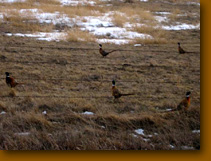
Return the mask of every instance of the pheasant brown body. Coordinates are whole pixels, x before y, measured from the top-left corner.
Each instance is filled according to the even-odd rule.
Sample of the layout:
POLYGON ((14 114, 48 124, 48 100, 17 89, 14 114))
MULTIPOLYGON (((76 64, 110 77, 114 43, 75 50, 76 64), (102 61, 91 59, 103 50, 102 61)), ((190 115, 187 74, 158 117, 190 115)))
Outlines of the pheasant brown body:
POLYGON ((16 82, 14 78, 12 76, 11 78, 8 72, 5 72, 6 76, 6 83, 9 87, 13 88, 17 86, 19 84, 21 83, 16 82))
POLYGON ((184 50, 183 49, 180 45, 180 43, 178 43, 178 50, 179 54, 183 54, 187 52, 184 50))
POLYGON ((107 52, 102 49, 102 45, 100 43, 99 45, 100 49, 99 47, 99 53, 104 57, 105 57, 109 54, 117 50, 113 50, 109 52, 107 52))
POLYGON ((124 94, 119 91, 116 87, 115 85, 115 81, 112 81, 112 96, 116 99, 121 97, 124 96, 135 95, 131 93, 129 94, 124 94))
POLYGON ((178 111, 183 110, 187 110, 189 108, 190 104, 190 97, 186 97, 188 98, 183 99, 177 107, 177 109, 178 111))

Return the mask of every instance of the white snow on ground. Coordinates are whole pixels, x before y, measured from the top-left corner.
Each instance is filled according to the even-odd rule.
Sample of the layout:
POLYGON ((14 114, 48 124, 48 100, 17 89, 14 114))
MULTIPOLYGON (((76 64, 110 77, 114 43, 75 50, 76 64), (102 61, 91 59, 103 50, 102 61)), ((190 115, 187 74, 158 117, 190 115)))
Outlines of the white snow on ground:
POLYGON ((170 144, 169 146, 172 150, 173 149, 176 147, 170 144))
POLYGON ((168 15, 172 13, 168 12, 153 12, 156 14, 163 15, 168 15))
POLYGON ((21 132, 19 133, 14 133, 15 135, 22 136, 26 136, 30 135, 30 132, 21 132))
POLYGON ((58 41, 63 40, 66 35, 67 34, 63 32, 59 32, 55 31, 56 32, 48 32, 50 33, 42 32, 37 32, 32 34, 28 34, 16 33, 15 34, 9 33, 5 34, 8 36, 12 36, 25 37, 31 37, 35 38, 39 40, 52 41, 58 41))
POLYGON ((200 3, 194 2, 187 2, 188 5, 196 5, 200 6, 200 3))
POLYGON ((148 0, 139 0, 142 2, 148 2, 148 0))
POLYGON ((135 130, 136 133, 140 135, 145 135, 144 132, 144 130, 142 129, 139 129, 135 130))
POLYGON ((193 25, 184 23, 183 24, 175 25, 167 26, 163 26, 161 27, 165 30, 183 30, 196 29, 200 29, 200 24, 196 25, 193 25))
POLYGON ((47 111, 43 111, 42 113, 43 115, 47 115, 47 111))
POLYGON ((146 135, 144 134, 144 130, 143 129, 137 129, 135 131, 136 134, 131 134, 133 137, 136 137, 137 139, 138 135, 141 135, 143 140, 146 142, 150 141, 150 138, 153 137, 153 135, 146 135), (139 134, 137 135, 137 134, 139 134))
MULTIPOLYGON (((108 12, 103 14, 99 13, 99 16, 76 16, 73 18, 68 17, 68 15, 59 12, 49 13, 43 12, 42 10, 34 8, 35 9, 22 9, 18 11, 22 17, 30 18, 33 21, 37 21, 40 23, 45 23, 70 27, 78 26, 82 31, 87 31, 92 34, 98 37, 103 37, 95 40, 100 43, 112 43, 121 45, 131 43, 135 39, 154 39, 151 35, 140 33, 133 31, 134 27, 139 27, 146 26, 145 24, 135 23, 132 24, 128 22, 124 22, 123 27, 116 27, 113 22, 113 14, 119 14, 125 16, 125 13, 113 11, 108 12)), ((162 25, 163 22, 168 22, 168 18, 167 15, 172 14, 169 12, 153 12, 157 15, 154 16, 156 20, 161 24, 156 27, 160 27, 165 30, 181 30, 196 29, 200 29, 200 24, 196 25, 186 24, 185 23, 181 24, 177 23, 176 25, 162 25)), ((67 35, 63 30, 62 32, 58 31, 56 31, 49 33, 43 33, 21 34, 17 33, 12 35, 16 36, 29 37, 34 37, 38 39, 38 40, 55 41, 65 40, 67 35)), ((94 1, 83 0, 79 1, 75 0, 58 0, 63 5, 95 5, 94 1)), ((9 16, 9 10, 8 13, 0 13, 0 19, 3 19, 4 16, 9 16)), ((3 0, 6 2, 13 2, 16 0, 3 0)), ((79 40, 83 40, 80 37, 79 40)))
POLYGON ((72 27, 74 25, 73 20, 70 19, 66 14, 62 14, 58 12, 50 13, 42 12, 44 11, 34 8, 36 9, 23 9, 19 10, 19 12, 21 15, 21 16, 25 17, 29 17, 30 14, 30 18, 33 18, 38 20, 40 24, 41 23, 51 23, 55 25, 58 24, 64 24, 70 27, 72 27))
POLYGON ((146 142, 150 141, 150 139, 143 138, 144 141, 146 142))
POLYGON ((4 17, 3 13, 0 13, 0 20, 4 18, 4 17))
POLYGON ((181 149, 184 150, 194 150, 194 147, 182 146, 181 145, 181 149))
MULTIPOLYGON (((116 12, 109 12, 102 16, 96 16, 98 17, 91 16, 81 17, 82 20, 85 20, 85 22, 81 21, 77 22, 77 26, 81 27, 82 30, 84 30, 88 31, 96 36, 105 36, 113 39, 101 39, 103 40, 98 39, 98 41, 111 43, 122 44, 129 43, 130 41, 130 39, 139 38, 146 39, 144 38, 152 39, 153 37, 149 35, 145 34, 141 34, 137 32, 129 31, 125 28, 117 27, 116 28, 112 22, 112 18, 110 17, 116 12), (119 39, 119 41, 118 41, 114 39, 119 39)), ((79 19, 81 18, 77 18, 75 19, 79 19)), ((127 22, 126 24, 129 26, 127 22)))
POLYGON ((89 5, 93 6, 97 3, 93 1, 83 0, 57 0, 63 5, 68 6, 72 6, 85 5, 89 5))
POLYGON ((27 0, 0 0, 0 3, 8 3, 21 2, 25 2, 27 0))
POLYGON ((86 111, 81 114, 88 115, 94 115, 94 113, 92 112, 86 111))
POLYGON ((136 133, 140 135, 142 135, 149 138, 153 137, 153 135, 148 135, 144 134, 144 130, 142 129, 136 129, 135 132, 136 133))
MULTIPOLYGON (((100 39, 96 40, 99 42, 120 44, 126 44, 132 41, 130 40, 132 39, 138 38, 145 39, 152 39, 153 37, 149 35, 131 31, 129 31, 125 28, 118 27, 114 27, 114 25, 110 16, 115 13, 113 12, 109 12, 107 13, 103 16, 96 16, 98 17, 90 16, 79 17, 73 18, 69 18, 67 15, 63 14, 58 13, 60 12, 50 13, 45 13, 40 10, 36 9, 22 9, 19 11, 22 16, 25 16, 30 15, 31 18, 35 18, 36 19, 41 23, 53 23, 54 25, 59 24, 64 24, 70 27, 76 25, 78 26, 82 29, 80 30, 84 30, 88 31, 96 36, 105 36, 110 38, 108 39, 100 39)), ((42 36, 43 34, 39 36, 35 34, 32 35, 26 34, 23 36, 30 37, 42 37, 38 40, 43 40, 47 37, 42 36)), ((23 35, 15 34, 15 36, 21 36, 23 35)), ((47 41, 50 41, 50 37, 48 37, 47 41)), ((57 38, 59 34, 58 33, 55 37, 57 38)), ((55 40, 55 38, 52 38, 52 40, 55 40)), ((49 35, 51 35, 50 32, 49 35)))
POLYGON ((165 16, 154 16, 157 21, 161 23, 162 22, 167 22, 168 20, 169 19, 165 16))
POLYGON ((200 135, 200 130, 193 130, 192 133, 199 133, 200 135))
POLYGON ((142 34, 135 32, 131 31, 127 31, 125 28, 115 27, 111 27, 107 28, 105 27, 101 27, 95 28, 97 27, 92 28, 94 27, 88 27, 90 28, 85 28, 90 32, 97 36, 108 36, 115 39, 128 39, 141 38, 146 39, 144 38, 152 39, 152 36, 146 34, 142 34))
POLYGON ((5 110, 4 112, 3 110, 0 114, 1 115, 2 115, 6 114, 5 110))
POLYGON ((127 44, 131 42, 133 40, 121 39, 97 39, 96 41, 99 43, 108 43, 120 45, 127 44))
POLYGON ((138 47, 143 45, 142 44, 134 44, 134 47, 138 47))
POLYGON ((114 27, 114 24, 110 21, 112 21, 112 19, 106 16, 96 16, 98 17, 90 16, 85 16, 83 17, 76 17, 77 22, 76 20, 76 22, 77 26, 82 27, 80 28, 85 29, 91 32, 91 31, 93 32, 96 28, 101 27, 114 27), (85 19, 85 23, 84 21, 85 19))

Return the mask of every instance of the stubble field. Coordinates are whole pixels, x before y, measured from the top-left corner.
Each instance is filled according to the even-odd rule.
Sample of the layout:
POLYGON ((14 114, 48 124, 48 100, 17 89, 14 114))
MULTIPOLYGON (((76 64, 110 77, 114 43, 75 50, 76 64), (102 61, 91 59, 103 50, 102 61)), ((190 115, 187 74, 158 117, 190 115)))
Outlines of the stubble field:
MULTIPOLYGON (((165 30, 166 38, 159 42, 160 38, 155 41, 141 41, 141 46, 135 46, 131 43, 122 45, 108 44, 103 44, 103 48, 107 51, 112 50, 118 50, 103 58, 98 51, 98 43, 91 41, 40 41, 33 38, 23 37, 7 36, 6 33, 10 32, 14 33, 23 32, 22 30, 13 26, 9 23, 1 22, 0 33, 0 74, 0 149, 9 150, 193 150, 200 149, 200 30, 196 29, 188 30, 165 30), (191 91, 191 105, 188 111, 182 113, 176 112, 163 112, 163 111, 176 108, 177 104, 185 97, 186 91, 191 91), (135 93, 131 96, 123 97, 116 101, 111 96, 111 82, 115 78, 117 88, 123 93, 135 93), (9 72, 19 82, 25 83, 12 90, 5 84, 5 71, 9 72), (181 42, 182 47, 186 50, 192 52, 181 55, 177 53, 177 42, 181 42)), ((156 6, 162 6, 163 10, 170 11, 176 8, 168 4, 175 2, 163 3, 154 3, 150 1, 139 6, 154 12, 156 6)), ((194 5, 185 7, 177 1, 177 8, 182 12, 200 12, 194 5)), ((180 21, 189 22, 198 21, 187 18, 180 21)), ((115 2, 113 6, 118 8, 119 2, 115 2)), ((125 7, 133 4, 124 3, 125 7)))

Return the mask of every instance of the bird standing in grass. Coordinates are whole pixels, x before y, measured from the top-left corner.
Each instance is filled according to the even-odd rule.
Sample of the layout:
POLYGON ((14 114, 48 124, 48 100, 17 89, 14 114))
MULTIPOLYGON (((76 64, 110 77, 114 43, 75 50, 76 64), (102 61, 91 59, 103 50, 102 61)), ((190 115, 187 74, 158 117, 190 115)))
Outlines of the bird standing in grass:
POLYGON ((117 50, 113 50, 109 52, 104 51, 102 48, 102 44, 99 44, 99 48, 100 46, 99 50, 100 54, 104 57, 105 57, 109 54, 117 50))
POLYGON ((186 97, 176 106, 178 107, 170 110, 161 111, 164 112, 166 113, 167 112, 172 112, 177 111, 182 112, 183 111, 187 111, 187 110, 190 106, 190 96, 191 92, 187 91, 189 92, 186 92, 186 97))
POLYGON ((180 45, 180 42, 178 42, 178 50, 179 54, 181 54, 188 53, 184 50, 183 49, 180 45))
POLYGON ((185 98, 181 101, 177 107, 177 109, 178 111, 183 110, 187 110, 189 108, 190 104, 190 96, 191 92, 187 91, 189 92, 186 92, 186 98, 185 98))
POLYGON ((20 83, 16 82, 14 78, 12 77, 10 77, 10 73, 9 72, 5 72, 6 76, 6 84, 10 87, 12 88, 15 87, 20 84, 24 84, 22 83, 20 83))
POLYGON ((124 96, 135 95, 131 93, 127 94, 123 94, 117 89, 115 85, 115 81, 113 79, 112 84, 112 96, 116 99, 121 98, 119 97, 124 96))

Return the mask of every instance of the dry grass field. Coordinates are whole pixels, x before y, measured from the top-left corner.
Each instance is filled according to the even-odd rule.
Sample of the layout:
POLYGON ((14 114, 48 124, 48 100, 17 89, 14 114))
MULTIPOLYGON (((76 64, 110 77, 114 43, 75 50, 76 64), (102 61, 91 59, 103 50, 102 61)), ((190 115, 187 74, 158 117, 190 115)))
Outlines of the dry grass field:
MULTIPOLYGON (((157 39, 153 40, 136 40, 143 44, 136 47, 132 44, 119 45, 111 44, 102 44, 106 50, 118 50, 103 58, 98 51, 98 45, 94 37, 82 32, 76 28, 70 31, 65 27, 68 32, 68 41, 40 41, 33 38, 25 37, 6 36, 5 33, 23 33, 27 31, 48 31, 53 30, 57 27, 50 24, 31 23, 17 15, 9 18, 5 21, 0 21, 0 140, 0 150, 200 150, 200 133, 196 132, 200 127, 200 30, 196 29, 190 30, 164 30, 149 28, 141 28, 137 27, 133 30, 143 33, 150 33, 157 39), (181 113, 177 112, 162 112, 169 109, 174 109, 185 96, 186 91, 191 91, 191 107, 186 111, 181 113), (116 101, 111 96, 111 82, 115 78, 117 88, 124 93, 135 93, 131 96, 123 97, 116 101), (19 82, 25 83, 11 90, 5 83, 5 71, 10 72, 13 77, 19 82), (181 42, 182 47, 186 50, 192 52, 181 55, 177 53, 177 42, 181 42), (73 36, 82 35, 85 41, 79 41, 73 36), (143 130, 141 134, 136 132, 143 130)), ((123 11, 129 8, 125 13, 133 15, 131 6, 141 7, 140 13, 145 10, 153 12, 163 11, 178 14, 185 14, 200 13, 199 8, 194 5, 184 6, 183 1, 165 0, 169 3, 150 1, 146 3, 124 3, 117 1, 113 1, 111 6, 97 9, 101 13, 111 10, 123 11), (174 7, 170 3, 175 3, 174 7)), ((175 19, 195 24, 200 21, 200 17, 191 18, 193 16, 180 17, 169 15, 171 25, 175 19)), ((116 14, 114 19, 118 26, 122 26, 121 15, 116 14)), ((143 16, 152 21, 144 23, 155 24, 150 12, 143 16)), ((32 8, 25 4, 17 4, 17 8, 32 8)), ((1 4, 12 9, 15 5, 1 4)), ((97 0, 97 4, 106 3, 97 0)), ((58 5, 56 1, 50 5, 58 5)), ((88 6, 89 12, 93 6, 88 6)), ((51 7, 46 7, 49 13, 51 7)), ((68 6, 64 12, 68 13, 68 6)))

